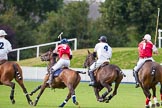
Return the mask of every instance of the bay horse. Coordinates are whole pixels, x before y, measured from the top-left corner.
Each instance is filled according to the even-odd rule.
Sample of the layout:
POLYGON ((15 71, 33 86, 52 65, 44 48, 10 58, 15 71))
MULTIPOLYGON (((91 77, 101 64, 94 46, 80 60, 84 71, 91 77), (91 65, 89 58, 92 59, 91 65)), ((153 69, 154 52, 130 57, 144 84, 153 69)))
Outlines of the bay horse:
MULTIPOLYGON (((108 103, 110 99, 111 100, 117 93, 117 90, 121 81, 125 76, 121 69, 116 65, 110 64, 103 64, 102 66, 98 68, 94 71, 94 75, 96 80, 96 86, 93 87, 94 89, 95 94, 97 101, 101 102, 105 102, 108 103), (107 96, 112 90, 112 88, 111 87, 113 82, 115 82, 115 86, 113 92, 113 93, 108 96, 107 96), (105 91, 100 97, 99 93, 105 86, 107 89, 106 93, 105 91)), ((88 49, 88 56, 87 54, 84 64, 85 69, 87 67, 89 68, 91 64, 95 62, 95 58, 93 54, 94 53, 91 53, 88 49)))
POLYGON ((160 107, 160 105, 156 97, 156 86, 159 82, 160 84, 160 97, 162 102, 162 66, 158 63, 151 61, 146 61, 139 71, 138 73, 140 85, 146 98, 145 105, 146 108, 155 108, 155 106, 160 107), (150 100, 151 96, 150 89, 152 89, 153 95, 152 95, 154 103, 152 105, 151 98, 150 100))
MULTIPOLYGON (((62 72, 58 75, 60 76, 54 78, 52 83, 52 87, 53 89, 58 88, 62 88, 63 90, 66 86, 68 88, 69 92, 66 98, 61 105, 58 106, 60 107, 64 107, 64 106, 72 96, 73 103, 79 107, 80 107, 78 102, 77 102, 75 94, 75 90, 79 83, 81 79, 80 75, 78 74, 80 73, 85 74, 85 72, 77 71, 67 68, 63 68, 62 72)), ((49 63, 47 67, 48 73, 46 74, 42 85, 40 85, 31 92, 30 94, 32 97, 33 93, 34 93, 40 89, 40 92, 36 98, 36 99, 33 105, 36 106, 40 97, 46 88, 49 87, 49 84, 45 83, 48 81, 49 77, 49 71, 52 66, 56 63, 57 56, 53 55, 53 54, 52 50, 49 50, 49 51, 41 55, 41 60, 44 61, 49 61, 49 63)))
POLYGON ((15 104, 14 93, 15 87, 15 83, 11 81, 14 79, 15 79, 15 81, 19 84, 23 91, 29 104, 32 105, 32 102, 27 91, 23 82, 23 78, 22 71, 21 67, 17 63, 13 61, 1 60, 0 63, 0 85, 5 85, 11 87, 10 99, 12 104, 15 104))

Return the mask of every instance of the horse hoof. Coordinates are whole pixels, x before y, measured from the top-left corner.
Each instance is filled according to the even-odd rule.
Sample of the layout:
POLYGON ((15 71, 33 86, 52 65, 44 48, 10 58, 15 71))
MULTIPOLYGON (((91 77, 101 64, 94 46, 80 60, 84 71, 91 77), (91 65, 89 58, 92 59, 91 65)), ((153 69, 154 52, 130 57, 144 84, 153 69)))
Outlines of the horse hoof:
POLYGON ((78 105, 79 105, 79 103, 77 101, 73 104, 78 105))
POLYGON ((157 105, 155 106, 160 107, 160 104, 158 103, 155 104, 157 105))
POLYGON ((155 108, 155 104, 152 104, 151 108, 155 108))
POLYGON ((109 103, 109 100, 106 100, 105 103, 109 103))
POLYGON ((31 96, 34 94, 32 93, 28 94, 31 96))
POLYGON ((98 100, 99 102, 103 102, 105 100, 103 98, 99 98, 98 100))
POLYGON ((145 108, 150 108, 150 106, 149 105, 145 105, 145 108))
POLYGON ((36 106, 37 103, 35 102, 34 101, 33 106, 36 106))
POLYGON ((13 99, 11 100, 12 104, 15 104, 15 100, 13 99))
POLYGON ((33 105, 33 102, 31 101, 28 103, 31 105, 33 105))

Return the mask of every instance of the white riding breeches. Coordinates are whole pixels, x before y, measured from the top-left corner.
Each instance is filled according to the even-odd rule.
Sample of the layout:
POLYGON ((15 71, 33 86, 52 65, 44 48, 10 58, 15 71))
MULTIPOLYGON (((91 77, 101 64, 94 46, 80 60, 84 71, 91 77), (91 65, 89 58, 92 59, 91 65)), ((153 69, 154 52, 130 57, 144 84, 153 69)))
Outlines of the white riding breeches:
POLYGON ((88 71, 93 71, 97 68, 102 64, 105 62, 110 62, 110 60, 102 60, 98 59, 97 61, 93 63, 90 67, 90 70, 88 71))
POLYGON ((150 60, 154 61, 155 60, 151 57, 147 58, 139 58, 139 59, 136 66, 134 67, 134 71, 137 72, 138 72, 141 67, 145 62, 145 61, 150 60))
POLYGON ((55 70, 50 72, 53 72, 63 67, 69 67, 70 65, 70 60, 60 58, 57 63, 53 66, 52 65, 52 69, 55 70))

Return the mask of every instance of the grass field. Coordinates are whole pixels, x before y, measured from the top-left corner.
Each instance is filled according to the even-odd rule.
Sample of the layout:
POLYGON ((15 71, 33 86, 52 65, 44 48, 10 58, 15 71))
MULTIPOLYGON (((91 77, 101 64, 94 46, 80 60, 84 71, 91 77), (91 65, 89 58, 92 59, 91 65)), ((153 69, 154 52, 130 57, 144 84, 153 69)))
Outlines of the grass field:
MULTIPOLYGON (((78 87, 77 86, 76 93, 77 99, 79 103, 81 108, 144 108, 145 102, 145 97, 143 93, 141 88, 134 88, 134 84, 122 84, 119 86, 118 93, 109 103, 103 103, 97 102, 93 91, 92 87, 89 87, 87 82, 81 82, 78 87)), ((0 108, 33 108, 32 106, 28 105, 25 96, 20 88, 16 82, 15 95, 16 104, 12 105, 9 98, 10 92, 10 88, 6 86, 0 86, 0 108)), ((58 89, 52 90, 48 88, 45 91, 41 97, 36 107, 35 108, 57 108, 63 101, 66 97, 68 90, 67 92, 67 88, 63 89, 58 89)), ((32 81, 31 81, 25 81, 26 89, 27 87, 28 92, 32 91, 38 85, 42 83, 37 81, 36 82, 32 81)), ((72 102, 71 98, 68 103, 65 106, 65 108, 78 108, 72 102)), ((34 101, 36 96, 37 96, 37 93, 30 98, 34 101)), ((157 87, 157 94, 159 94, 159 87, 157 87)), ((105 89, 104 88, 101 92, 101 93, 105 91, 105 89)))

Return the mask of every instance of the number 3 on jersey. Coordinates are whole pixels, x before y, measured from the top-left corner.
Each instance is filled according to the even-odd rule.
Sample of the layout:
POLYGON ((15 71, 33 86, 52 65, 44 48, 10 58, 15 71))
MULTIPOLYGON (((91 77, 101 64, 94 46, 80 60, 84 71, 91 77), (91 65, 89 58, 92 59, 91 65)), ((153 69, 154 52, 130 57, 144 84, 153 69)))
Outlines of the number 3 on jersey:
POLYGON ((2 42, 0 42, 0 49, 4 49, 4 43, 2 42))
POLYGON ((107 52, 108 50, 108 46, 106 45, 105 44, 104 48, 107 52))

